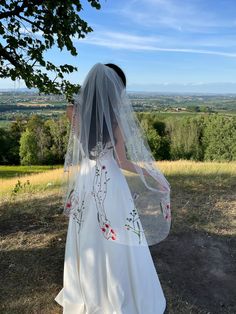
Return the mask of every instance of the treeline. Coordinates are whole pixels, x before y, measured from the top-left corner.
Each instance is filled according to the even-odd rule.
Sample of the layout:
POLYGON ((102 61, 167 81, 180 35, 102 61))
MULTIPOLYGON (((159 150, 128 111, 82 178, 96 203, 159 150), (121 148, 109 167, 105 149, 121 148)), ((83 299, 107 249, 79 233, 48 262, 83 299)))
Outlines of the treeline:
POLYGON ((15 165, 19 164, 26 165, 45 165, 62 164, 64 160, 64 156, 66 151, 70 125, 66 117, 62 115, 58 120, 48 119, 46 120, 38 115, 33 115, 28 121, 18 118, 14 123, 13 121, 8 129, 0 128, 0 164, 10 165, 14 164, 15 165))
MULTIPOLYGON (((176 118, 172 116, 162 120, 157 114, 151 113, 137 113, 138 118, 147 136, 148 142, 156 160, 172 160, 185 159, 199 161, 231 161, 236 160, 236 117, 229 117, 215 114, 176 118)), ((44 165, 63 164, 66 151, 70 125, 68 119, 63 115, 58 120, 48 119, 46 120, 36 114, 27 121, 19 118, 6 129, 0 128, 0 164, 13 165, 11 164, 34 165, 44 165)))
POLYGON ((156 160, 174 160, 183 159, 199 161, 231 161, 236 160, 236 117, 232 116, 225 116, 216 114, 191 116, 179 118, 171 117, 161 120, 158 118, 158 114, 155 115, 151 114, 139 113, 138 117, 147 135, 149 144, 151 148, 156 160))
POLYGON ((50 110, 63 109, 66 107, 60 104, 50 104, 42 106, 36 104, 34 105, 15 105, 1 104, 0 108, 0 112, 9 112, 22 111, 26 111, 33 110, 31 111, 42 110, 50 110))

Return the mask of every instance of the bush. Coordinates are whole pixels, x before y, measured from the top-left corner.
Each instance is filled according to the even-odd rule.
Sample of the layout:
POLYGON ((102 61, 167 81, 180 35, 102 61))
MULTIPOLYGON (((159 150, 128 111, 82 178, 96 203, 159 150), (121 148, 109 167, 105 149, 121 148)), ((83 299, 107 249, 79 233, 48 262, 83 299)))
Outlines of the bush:
POLYGON ((204 160, 217 161, 236 161, 236 117, 225 117, 217 115, 209 118, 205 126, 203 134, 203 143, 205 152, 204 155, 204 160))

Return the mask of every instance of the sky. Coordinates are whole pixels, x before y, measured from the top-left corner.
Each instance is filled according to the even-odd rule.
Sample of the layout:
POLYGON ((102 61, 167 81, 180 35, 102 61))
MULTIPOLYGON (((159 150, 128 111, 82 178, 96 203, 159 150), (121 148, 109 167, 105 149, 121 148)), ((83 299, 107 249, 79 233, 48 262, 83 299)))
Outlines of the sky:
MULTIPOLYGON (((236 0, 230 0, 101 0, 101 10, 92 9, 87 2, 82 0, 84 7, 81 17, 87 21, 94 31, 81 40, 74 39, 75 45, 78 49, 79 55, 73 58, 67 51, 60 52, 56 47, 46 53, 46 57, 56 64, 69 63, 78 67, 78 71, 70 75, 71 82, 82 84, 87 73, 96 62, 107 63, 115 63, 123 69, 127 78, 127 90, 132 91, 177 92, 230 93, 236 93, 236 0)), ((23 82, 19 81, 15 83, 8 80, 0 80, 0 88, 19 88, 24 87, 23 82)))

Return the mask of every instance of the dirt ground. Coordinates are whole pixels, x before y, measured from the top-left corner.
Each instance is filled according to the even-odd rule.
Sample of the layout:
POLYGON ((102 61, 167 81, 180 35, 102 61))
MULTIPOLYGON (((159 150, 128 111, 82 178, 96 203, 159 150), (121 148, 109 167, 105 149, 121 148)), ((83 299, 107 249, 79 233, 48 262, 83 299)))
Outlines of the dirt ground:
POLYGON ((201 232, 184 232, 173 235, 171 235, 161 243, 155 246, 150 247, 153 258, 167 301, 167 306, 166 313, 204 313, 209 314, 232 313, 236 313, 236 290, 235 253, 236 246, 235 239, 228 237, 221 237, 201 232))

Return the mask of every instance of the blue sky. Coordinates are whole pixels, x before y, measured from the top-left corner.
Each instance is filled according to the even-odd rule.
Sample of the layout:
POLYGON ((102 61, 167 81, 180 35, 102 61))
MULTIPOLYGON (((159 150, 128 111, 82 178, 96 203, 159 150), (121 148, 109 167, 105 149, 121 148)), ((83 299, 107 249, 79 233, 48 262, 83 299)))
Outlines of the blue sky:
MULTIPOLYGON (((92 9, 84 0, 84 10, 81 15, 95 30, 83 40, 74 40, 79 52, 78 57, 72 57, 66 52, 62 52, 55 48, 46 54, 48 58, 56 63, 69 63, 78 66, 79 71, 70 76, 72 81, 81 84, 90 68, 97 62, 107 63, 112 62, 122 67, 127 76, 128 90, 136 91, 179 92, 236 92, 236 0, 118 0, 103 0, 101 10, 92 9)), ((23 82, 14 83, 3 79, 0 83, 1 88, 14 87, 24 87, 23 82)))

